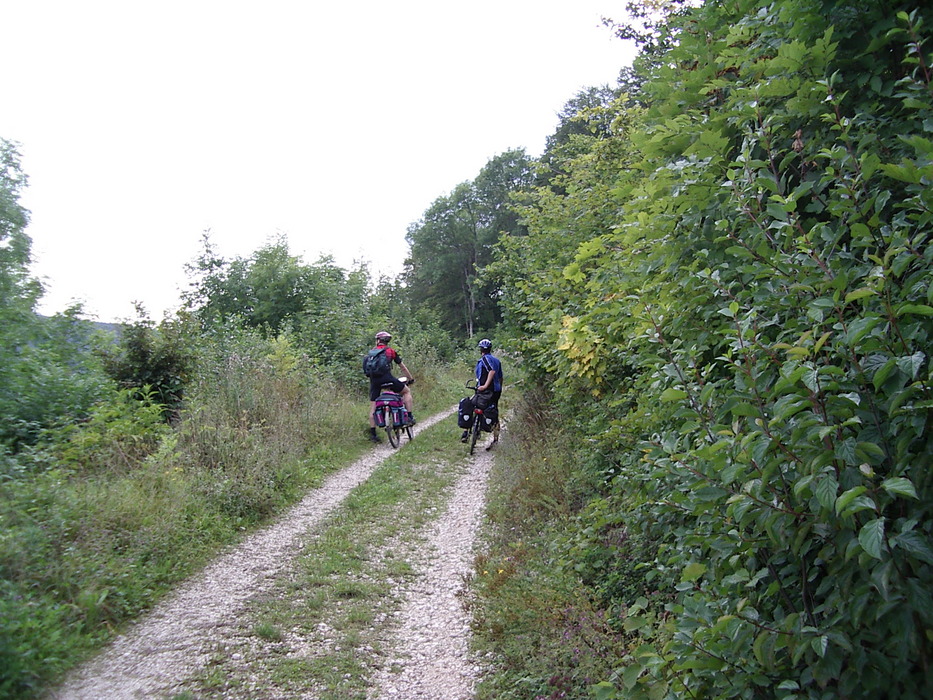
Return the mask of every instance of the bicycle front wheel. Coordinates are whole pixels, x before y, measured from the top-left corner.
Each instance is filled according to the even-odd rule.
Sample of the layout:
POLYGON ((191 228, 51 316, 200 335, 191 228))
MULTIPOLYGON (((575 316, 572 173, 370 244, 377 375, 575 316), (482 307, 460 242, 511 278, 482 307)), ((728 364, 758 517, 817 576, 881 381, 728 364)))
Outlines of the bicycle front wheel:
POLYGON ((387 436, 390 443, 393 448, 397 448, 399 445, 399 430, 394 423, 394 413, 390 407, 385 407, 385 424, 387 436))

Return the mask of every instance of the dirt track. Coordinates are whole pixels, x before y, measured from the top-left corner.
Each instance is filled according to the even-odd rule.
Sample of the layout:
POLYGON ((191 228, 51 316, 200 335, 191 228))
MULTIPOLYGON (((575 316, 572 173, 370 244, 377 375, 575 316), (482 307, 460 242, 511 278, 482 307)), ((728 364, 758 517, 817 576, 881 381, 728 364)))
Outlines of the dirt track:
MULTIPOLYGON (((175 592, 91 662, 79 668, 47 697, 58 699, 170 698, 200 671, 226 635, 235 635, 239 616, 249 601, 269 590, 298 553, 301 539, 321 526, 353 489, 364 482, 393 451, 384 445, 333 476, 272 525, 256 533, 214 562, 175 592)), ((456 700, 471 698, 477 671, 468 654, 469 622, 459 596, 470 568, 473 546, 484 503, 487 476, 492 460, 490 454, 479 449, 466 472, 457 482, 446 509, 429 527, 426 546, 414 557, 415 583, 402 592, 405 601, 398 615, 397 633, 389 643, 392 659, 371 681, 369 698, 442 698, 456 700)), ((450 415, 448 411, 419 423, 419 432, 450 415)), ((255 689, 243 697, 256 697, 255 689)))

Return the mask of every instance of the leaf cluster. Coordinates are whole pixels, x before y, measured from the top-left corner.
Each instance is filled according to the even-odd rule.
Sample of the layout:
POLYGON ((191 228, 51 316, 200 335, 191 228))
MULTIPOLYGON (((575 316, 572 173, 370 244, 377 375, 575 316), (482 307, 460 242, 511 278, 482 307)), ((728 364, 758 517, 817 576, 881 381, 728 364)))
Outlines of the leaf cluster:
POLYGON ((12 143, 0 138, 0 453, 14 453, 35 443, 43 430, 61 421, 86 416, 91 405, 109 389, 109 382, 92 350, 99 344, 92 325, 80 319, 80 308, 75 308, 51 318, 45 318, 36 313, 36 304, 42 293, 42 285, 29 274, 32 242, 25 230, 30 215, 18 200, 28 180, 20 168, 18 148, 12 143))

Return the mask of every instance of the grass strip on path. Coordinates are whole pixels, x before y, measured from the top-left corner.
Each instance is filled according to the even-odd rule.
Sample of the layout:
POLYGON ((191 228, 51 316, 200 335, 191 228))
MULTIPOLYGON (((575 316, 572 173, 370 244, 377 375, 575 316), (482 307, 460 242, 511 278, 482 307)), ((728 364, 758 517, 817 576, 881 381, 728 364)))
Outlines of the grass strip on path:
POLYGON ((419 430, 414 440, 379 466, 366 482, 356 487, 324 526, 306 539, 300 556, 262 597, 251 602, 236 631, 215 649, 211 661, 188 689, 175 698, 238 697, 288 698, 313 697, 325 700, 365 698, 373 674, 391 650, 385 649, 402 603, 403 587, 416 576, 411 562, 425 543, 426 526, 441 515, 454 483, 469 469, 464 448, 457 440, 458 432, 452 418, 429 430, 419 430))

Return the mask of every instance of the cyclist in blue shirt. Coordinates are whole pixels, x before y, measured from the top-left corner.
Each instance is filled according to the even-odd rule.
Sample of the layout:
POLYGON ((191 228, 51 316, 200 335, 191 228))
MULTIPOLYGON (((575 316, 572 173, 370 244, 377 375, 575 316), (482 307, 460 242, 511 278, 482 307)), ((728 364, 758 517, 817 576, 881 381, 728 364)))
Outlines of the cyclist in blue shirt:
MULTIPOLYGON (((492 342, 484 337, 478 344, 481 355, 476 365, 475 372, 477 383, 477 392, 492 390, 492 397, 488 404, 497 406, 502 392, 502 369, 500 360, 492 354, 492 342)), ((466 442, 469 431, 464 431, 461 437, 461 442, 466 442)))

